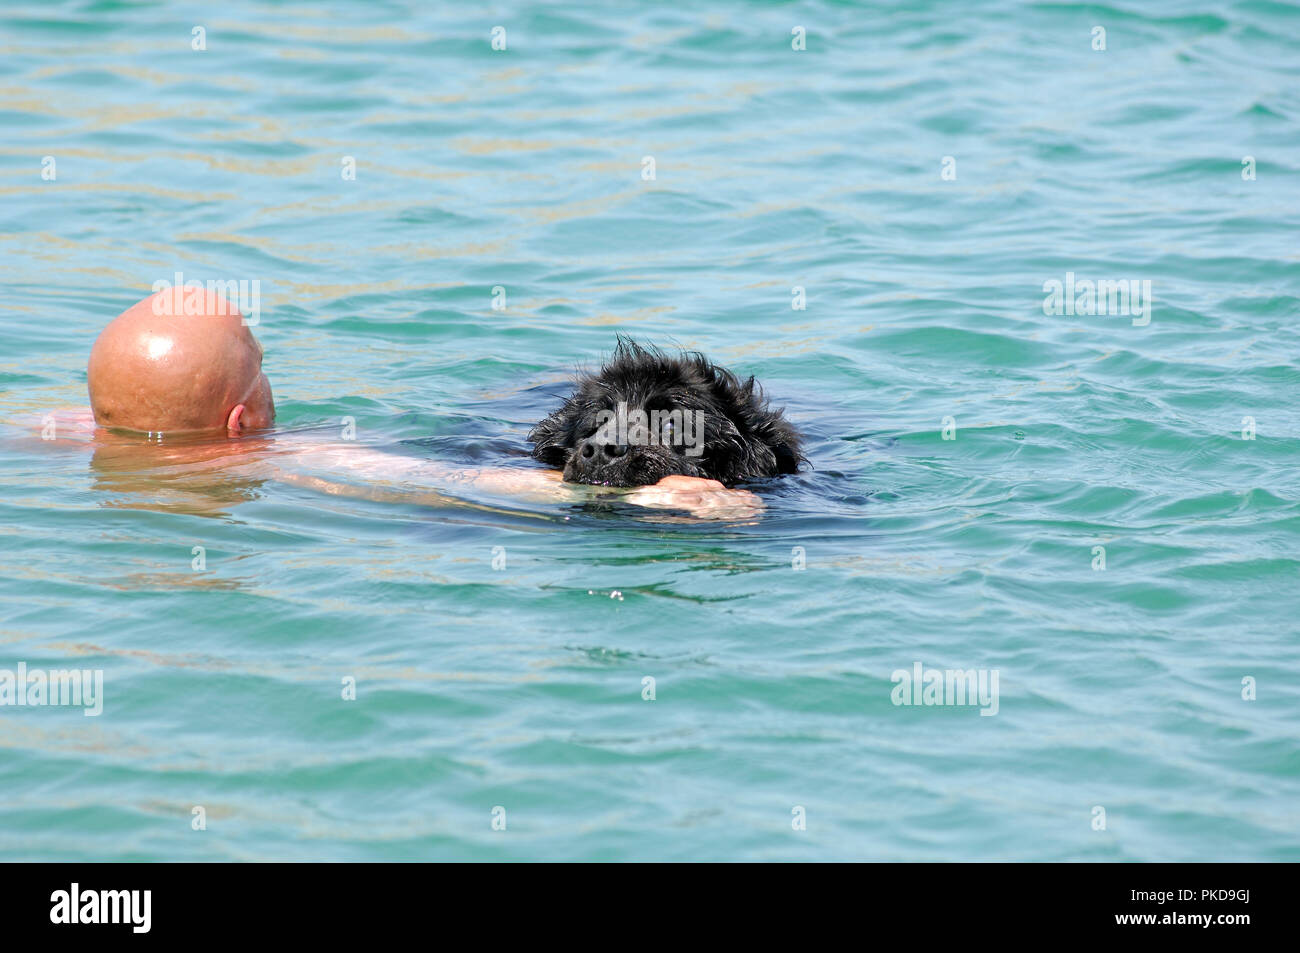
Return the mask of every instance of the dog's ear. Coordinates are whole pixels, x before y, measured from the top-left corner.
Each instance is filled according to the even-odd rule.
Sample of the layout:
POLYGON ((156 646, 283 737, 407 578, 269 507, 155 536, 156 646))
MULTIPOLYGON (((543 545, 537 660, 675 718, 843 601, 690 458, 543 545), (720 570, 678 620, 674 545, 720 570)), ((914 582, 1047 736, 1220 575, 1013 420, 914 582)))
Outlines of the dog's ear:
POLYGON ((728 370, 712 365, 712 390, 715 398, 732 422, 739 437, 739 447, 729 455, 726 465, 732 482, 796 472, 805 458, 801 451, 801 438, 780 409, 771 409, 761 387, 753 376, 743 381, 728 370))
POLYGON ((569 405, 567 401, 564 406, 536 425, 529 433, 527 439, 534 444, 532 457, 556 469, 564 469, 571 443, 569 405))
POLYGON ((802 442, 798 432, 785 420, 782 410, 768 412, 769 416, 764 425, 761 439, 771 448, 775 456, 778 474, 797 473, 800 464, 807 461, 802 452, 802 442))

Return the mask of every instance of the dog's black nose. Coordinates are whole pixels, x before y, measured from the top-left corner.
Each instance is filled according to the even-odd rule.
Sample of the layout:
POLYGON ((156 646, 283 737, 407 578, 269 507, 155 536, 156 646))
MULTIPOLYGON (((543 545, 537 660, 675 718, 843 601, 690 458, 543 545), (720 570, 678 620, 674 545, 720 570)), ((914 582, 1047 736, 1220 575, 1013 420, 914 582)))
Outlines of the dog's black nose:
POLYGON ((587 467, 600 466, 625 455, 628 449, 626 445, 619 445, 608 443, 596 436, 585 440, 581 444, 578 452, 587 467))

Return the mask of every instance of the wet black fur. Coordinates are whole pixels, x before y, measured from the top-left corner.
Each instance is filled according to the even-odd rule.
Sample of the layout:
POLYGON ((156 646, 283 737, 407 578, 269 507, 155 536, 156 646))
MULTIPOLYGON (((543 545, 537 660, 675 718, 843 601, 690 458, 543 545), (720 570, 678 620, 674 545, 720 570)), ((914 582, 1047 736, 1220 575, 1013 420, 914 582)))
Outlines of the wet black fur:
POLYGON ((752 375, 745 381, 696 352, 673 354, 620 337, 615 352, 598 372, 581 374, 569 399, 528 434, 535 459, 564 472, 565 481, 616 486, 650 485, 667 475, 678 474, 716 479, 726 485, 795 472, 803 458, 800 437, 779 409, 772 410, 752 375), (578 452, 583 440, 594 435, 600 411, 614 411, 622 400, 629 411, 678 410, 703 412, 703 454, 688 456, 683 448, 658 444, 629 446, 623 455, 596 468, 578 452))

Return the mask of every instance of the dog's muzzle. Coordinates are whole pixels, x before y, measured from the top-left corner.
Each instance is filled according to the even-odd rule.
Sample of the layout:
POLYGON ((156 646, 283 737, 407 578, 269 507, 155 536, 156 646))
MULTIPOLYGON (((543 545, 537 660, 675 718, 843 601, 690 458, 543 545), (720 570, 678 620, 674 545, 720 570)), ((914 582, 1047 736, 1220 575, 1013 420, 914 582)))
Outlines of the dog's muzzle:
POLYGON ((620 478, 625 468, 629 446, 607 442, 600 434, 586 439, 575 447, 565 468, 565 480, 593 484, 626 485, 620 478))
POLYGON ((614 443, 598 434, 581 441, 571 452, 562 473, 567 482, 620 487, 650 486, 666 476, 676 474, 697 476, 702 474, 697 466, 669 450, 659 446, 625 445, 614 443))

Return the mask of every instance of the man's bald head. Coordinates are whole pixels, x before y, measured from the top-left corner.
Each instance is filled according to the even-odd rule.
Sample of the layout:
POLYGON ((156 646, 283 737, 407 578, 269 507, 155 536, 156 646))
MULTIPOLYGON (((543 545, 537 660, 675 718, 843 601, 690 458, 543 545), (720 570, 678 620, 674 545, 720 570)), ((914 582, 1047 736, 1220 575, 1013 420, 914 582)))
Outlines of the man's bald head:
POLYGON ((92 349, 87 370, 90 401, 97 425, 160 432, 265 428, 274 422, 274 407, 269 383, 261 370, 262 350, 235 307, 218 294, 196 288, 161 291, 141 301, 113 320, 100 334, 92 349))

